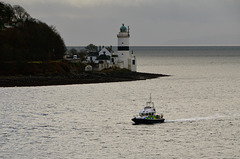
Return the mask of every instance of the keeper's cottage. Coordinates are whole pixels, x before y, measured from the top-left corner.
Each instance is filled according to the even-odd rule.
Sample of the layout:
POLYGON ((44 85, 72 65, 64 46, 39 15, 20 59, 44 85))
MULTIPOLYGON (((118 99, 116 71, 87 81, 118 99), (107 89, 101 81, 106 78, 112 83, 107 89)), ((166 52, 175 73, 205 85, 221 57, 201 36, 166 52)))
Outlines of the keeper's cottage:
POLYGON ((101 70, 106 68, 115 67, 123 68, 128 69, 132 71, 136 71, 136 58, 133 53, 133 52, 134 51, 130 52, 129 47, 129 37, 130 39, 129 26, 128 28, 123 25, 125 24, 122 24, 121 28, 120 26, 120 31, 117 35, 118 40, 117 53, 112 52, 114 51, 109 51, 104 47, 100 47, 98 51, 96 52, 89 52, 88 55, 87 61, 90 62, 92 62, 98 64, 98 70, 101 70))

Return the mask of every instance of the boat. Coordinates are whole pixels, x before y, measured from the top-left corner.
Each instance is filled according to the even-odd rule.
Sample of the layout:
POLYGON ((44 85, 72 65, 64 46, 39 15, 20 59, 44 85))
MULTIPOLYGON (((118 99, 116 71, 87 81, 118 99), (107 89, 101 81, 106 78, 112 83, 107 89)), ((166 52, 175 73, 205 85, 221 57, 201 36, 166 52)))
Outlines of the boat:
POLYGON ((139 115, 133 117, 132 120, 135 124, 148 124, 163 123, 165 119, 163 118, 163 114, 159 114, 159 115, 156 114, 156 110, 154 106, 154 103, 152 102, 151 95, 150 96, 150 101, 146 102, 146 107, 145 105, 144 109, 139 112, 139 115))

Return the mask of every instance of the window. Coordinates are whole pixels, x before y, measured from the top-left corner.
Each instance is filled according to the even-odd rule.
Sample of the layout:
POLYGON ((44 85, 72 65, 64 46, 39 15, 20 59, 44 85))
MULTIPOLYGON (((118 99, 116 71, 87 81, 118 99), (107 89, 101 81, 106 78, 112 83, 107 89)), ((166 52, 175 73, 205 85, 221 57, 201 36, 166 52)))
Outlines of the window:
POLYGON ((112 58, 112 63, 115 64, 114 58, 112 58))
POLYGON ((135 60, 132 60, 132 64, 135 65, 135 60))

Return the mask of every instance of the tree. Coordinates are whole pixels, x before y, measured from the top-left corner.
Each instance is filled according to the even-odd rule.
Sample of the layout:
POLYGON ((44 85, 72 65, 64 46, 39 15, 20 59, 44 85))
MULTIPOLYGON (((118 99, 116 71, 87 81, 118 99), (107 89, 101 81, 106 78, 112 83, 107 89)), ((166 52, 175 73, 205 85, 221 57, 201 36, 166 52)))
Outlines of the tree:
POLYGON ((90 44, 84 48, 87 49, 89 51, 97 51, 97 49, 98 47, 93 44, 90 44))
POLYGON ((5 4, 2 2, 0 2, 0 28, 3 28, 4 24, 7 23, 12 23, 12 21, 14 17, 14 11, 11 5, 7 4, 5 4))
POLYGON ((25 22, 26 20, 30 20, 31 18, 31 16, 27 13, 25 9, 18 5, 15 5, 13 6, 15 18, 17 22, 25 22))
POLYGON ((78 53, 76 49, 72 48, 74 49, 72 49, 69 51, 71 55, 76 55, 78 53))
POLYGON ((37 20, 33 20, 29 14, 22 7, 18 6, 14 6, 12 10, 15 16, 10 16, 11 6, 3 3, 0 3, 1 10, 0 19, 3 26, 6 23, 12 23, 16 20, 23 24, 10 29, 5 29, 4 31, 0 30, 0 62, 9 61, 23 61, 40 60, 44 61, 51 60, 62 59, 63 56, 66 50, 66 47, 64 42, 60 35, 54 26, 48 26, 47 24, 37 20), (10 9, 7 13, 5 8, 10 9))

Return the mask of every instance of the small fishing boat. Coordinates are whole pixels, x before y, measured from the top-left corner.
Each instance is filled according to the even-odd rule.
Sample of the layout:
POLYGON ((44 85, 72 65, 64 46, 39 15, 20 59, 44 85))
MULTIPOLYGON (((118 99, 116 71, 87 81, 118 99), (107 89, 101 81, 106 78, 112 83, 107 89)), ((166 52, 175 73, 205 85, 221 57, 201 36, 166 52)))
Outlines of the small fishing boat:
POLYGON ((163 123, 165 119, 163 118, 163 114, 159 114, 159 115, 156 114, 156 110, 154 106, 154 104, 151 99, 151 94, 150 97, 150 101, 146 102, 146 105, 142 111, 140 111, 138 116, 133 116, 135 117, 131 120, 135 122, 135 124, 148 124, 163 123))

